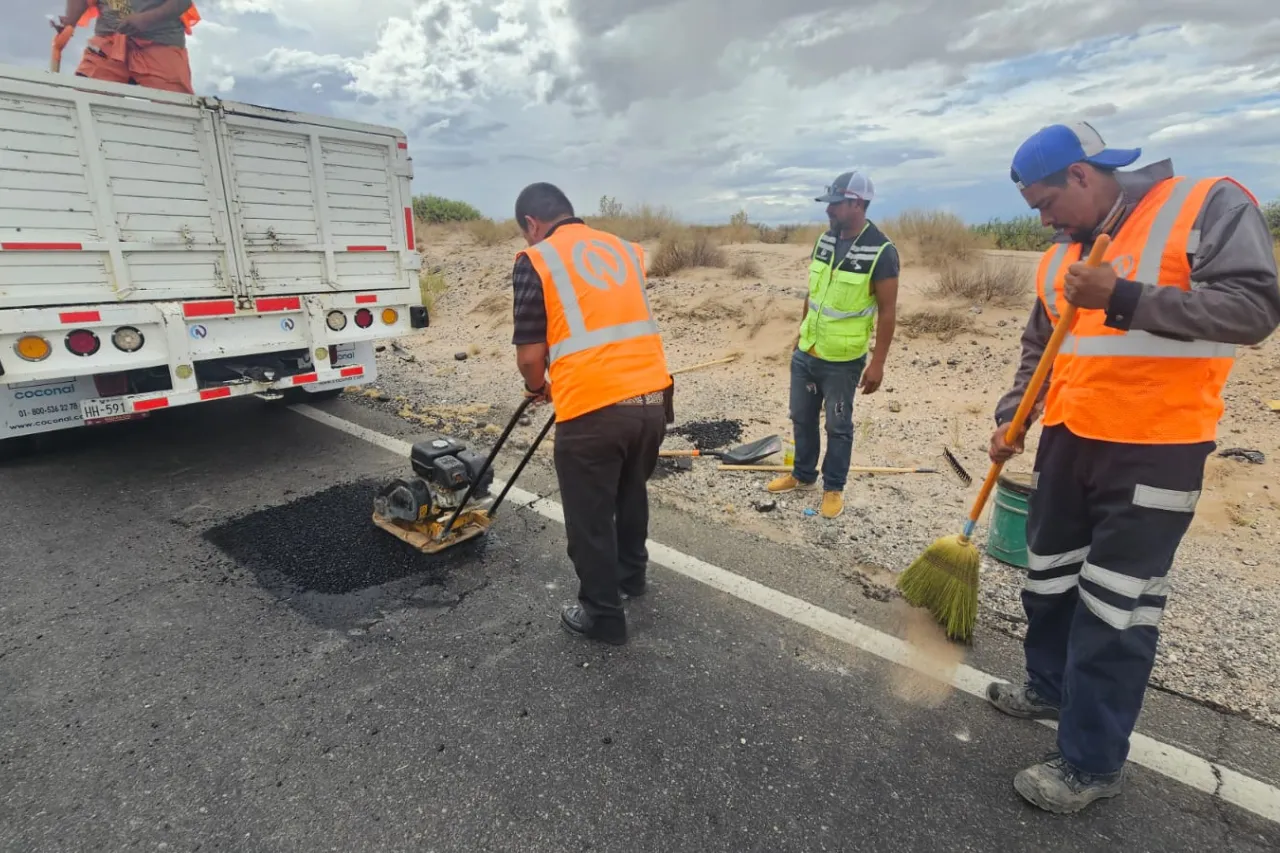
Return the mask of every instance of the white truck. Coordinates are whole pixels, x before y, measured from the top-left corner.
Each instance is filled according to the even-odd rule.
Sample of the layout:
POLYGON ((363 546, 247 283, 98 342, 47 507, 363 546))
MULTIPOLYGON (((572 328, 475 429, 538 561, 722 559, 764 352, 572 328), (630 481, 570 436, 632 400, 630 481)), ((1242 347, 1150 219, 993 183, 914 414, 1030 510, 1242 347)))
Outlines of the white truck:
POLYGON ((145 416, 152 411, 255 394, 267 398, 339 393, 343 387, 375 381, 374 341, 403 335, 428 323, 420 295, 411 193, 412 166, 404 134, 391 128, 0 65, 0 447, 34 434, 145 416))

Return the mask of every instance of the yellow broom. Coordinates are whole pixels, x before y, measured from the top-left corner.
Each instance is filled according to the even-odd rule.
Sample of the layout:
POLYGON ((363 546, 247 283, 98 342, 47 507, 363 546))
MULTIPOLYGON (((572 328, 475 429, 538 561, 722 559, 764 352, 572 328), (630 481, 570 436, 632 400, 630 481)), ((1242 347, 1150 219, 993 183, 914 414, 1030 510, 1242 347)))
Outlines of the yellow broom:
MULTIPOLYGON (((905 599, 913 605, 926 607, 945 628, 949 638, 971 643, 978 602, 979 550, 970 542, 978 520, 1003 467, 1003 463, 993 463, 961 533, 939 539, 902 573, 897 584, 905 599)), ((1068 303, 1055 327, 1006 433, 1006 441, 1012 443, 1019 435, 1065 337, 1069 332, 1076 314, 1076 306, 1068 303)), ((1108 235, 1101 235, 1094 244, 1087 262, 1089 266, 1099 266, 1110 243, 1108 235)))

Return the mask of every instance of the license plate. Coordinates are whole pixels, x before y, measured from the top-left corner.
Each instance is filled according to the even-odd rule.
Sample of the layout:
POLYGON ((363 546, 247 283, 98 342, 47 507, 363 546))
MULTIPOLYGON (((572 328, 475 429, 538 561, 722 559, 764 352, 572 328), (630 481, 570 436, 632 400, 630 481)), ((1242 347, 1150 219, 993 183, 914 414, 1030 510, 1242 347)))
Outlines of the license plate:
POLYGON ((124 416, 130 414, 128 403, 122 399, 95 399, 80 402, 80 408, 81 416, 86 423, 124 416))

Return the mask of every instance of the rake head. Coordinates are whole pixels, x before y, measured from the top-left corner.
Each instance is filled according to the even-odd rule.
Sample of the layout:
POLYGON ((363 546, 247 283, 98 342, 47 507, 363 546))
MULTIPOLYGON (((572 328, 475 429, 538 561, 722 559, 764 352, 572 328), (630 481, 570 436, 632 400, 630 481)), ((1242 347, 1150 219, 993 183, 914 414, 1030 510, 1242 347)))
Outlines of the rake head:
POLYGON ((966 488, 971 485, 973 481, 972 477, 964 468, 953 452, 948 448, 944 447, 942 453, 944 458, 947 463, 947 467, 966 488))

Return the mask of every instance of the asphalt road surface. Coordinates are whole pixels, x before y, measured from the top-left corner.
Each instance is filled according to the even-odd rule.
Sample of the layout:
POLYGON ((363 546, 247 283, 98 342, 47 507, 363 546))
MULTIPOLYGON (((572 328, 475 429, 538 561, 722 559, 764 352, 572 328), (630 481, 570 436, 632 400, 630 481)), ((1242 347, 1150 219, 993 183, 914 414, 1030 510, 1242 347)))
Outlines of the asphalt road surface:
MULTIPOLYGON (((561 527, 526 508, 504 513, 487 539, 432 559, 417 554, 369 524, 372 493, 382 481, 407 470, 407 459, 281 408, 251 401, 175 410, 145 422, 66 434, 41 453, 0 470, 0 566, 0 849, 7 851, 167 850, 674 851, 1273 851, 1280 848, 1278 825, 1154 771, 1134 767, 1125 795, 1064 819, 1024 805, 1012 789, 1011 776, 1053 746, 1051 729, 1006 718, 964 692, 913 702, 903 669, 657 566, 650 596, 629 605, 633 641, 623 648, 597 646, 560 630, 557 611, 575 592, 561 527)), ((651 534, 668 545, 872 625, 891 626, 896 610, 834 573, 799 566, 786 550, 657 512, 651 534)), ((1140 727, 1149 734, 1275 786, 1280 755, 1276 734, 1168 696, 1153 694, 1140 727)), ((983 633, 968 663, 1007 678, 1018 677, 1018 649, 1009 639, 983 633)), ((325 410, 409 438, 403 423, 338 400, 325 410)), ((548 488, 547 472, 531 471, 525 488, 548 488)))

